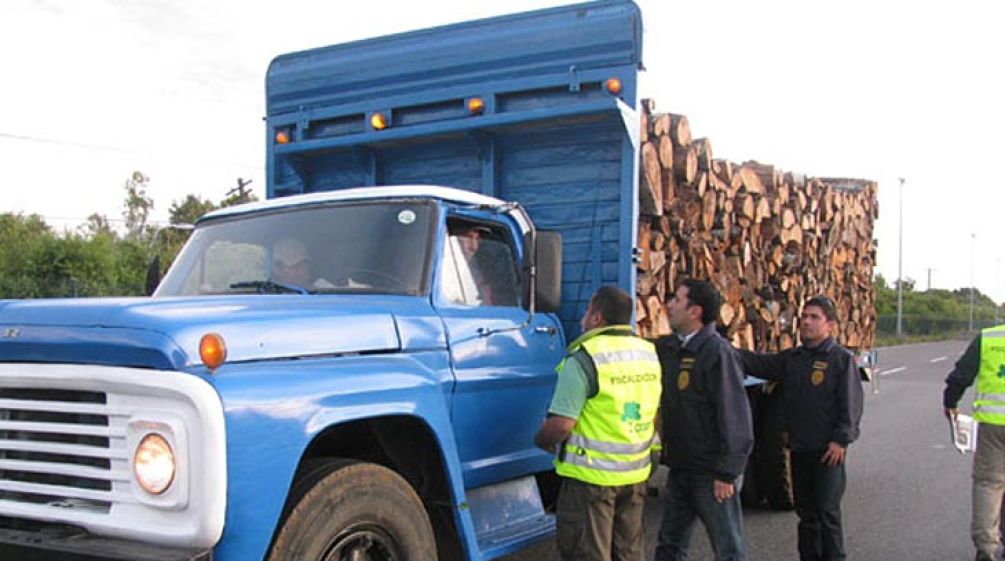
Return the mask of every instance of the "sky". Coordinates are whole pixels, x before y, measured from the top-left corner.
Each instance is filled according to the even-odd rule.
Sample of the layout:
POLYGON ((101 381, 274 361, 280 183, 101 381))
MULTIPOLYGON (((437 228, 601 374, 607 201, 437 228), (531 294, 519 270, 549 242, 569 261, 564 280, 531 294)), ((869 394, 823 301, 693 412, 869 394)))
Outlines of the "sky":
MULTIPOLYGON (((868 178, 879 182, 878 273, 896 280, 900 255, 904 278, 915 280, 917 289, 975 287, 1000 302, 1005 301, 1005 243, 994 242, 1005 199, 1005 176, 1000 172, 1005 129, 1005 4, 999 0, 943 2, 886 0, 815 2, 800 0, 703 0, 699 2, 641 0, 645 70, 640 81, 640 96, 656 99, 657 111, 687 114, 695 137, 710 137, 716 157, 740 162, 753 159, 807 175, 868 178), (898 249, 903 218, 903 252, 898 249)), ((0 212, 38 213, 57 228, 72 228, 94 212, 120 220, 125 182, 136 169, 149 176, 156 220, 166 221, 170 205, 191 193, 217 202, 243 177, 259 197, 264 196, 264 77, 270 59, 282 53, 397 32, 567 3, 547 0, 428 0, 424 2, 303 0, 2 0, 0 16, 0 212)))

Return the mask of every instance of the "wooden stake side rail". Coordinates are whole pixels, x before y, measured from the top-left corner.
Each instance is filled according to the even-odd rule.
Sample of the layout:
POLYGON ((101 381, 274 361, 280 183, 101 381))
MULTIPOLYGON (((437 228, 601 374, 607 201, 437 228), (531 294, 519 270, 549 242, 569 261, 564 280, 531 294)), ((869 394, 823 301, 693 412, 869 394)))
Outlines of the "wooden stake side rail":
POLYGON ((839 316, 838 342, 852 349, 869 348, 874 344, 876 322, 873 268, 877 259, 873 230, 878 214, 877 183, 863 179, 811 178, 752 161, 737 164, 713 158, 711 142, 706 138, 693 139, 686 116, 656 113, 652 100, 643 100, 639 201, 640 205, 637 317, 640 333, 650 339, 671 333, 665 305, 681 278, 692 277, 712 281, 723 294, 724 302, 719 320, 735 346, 773 352, 798 344, 797 322, 805 300, 824 293, 836 302, 839 316))

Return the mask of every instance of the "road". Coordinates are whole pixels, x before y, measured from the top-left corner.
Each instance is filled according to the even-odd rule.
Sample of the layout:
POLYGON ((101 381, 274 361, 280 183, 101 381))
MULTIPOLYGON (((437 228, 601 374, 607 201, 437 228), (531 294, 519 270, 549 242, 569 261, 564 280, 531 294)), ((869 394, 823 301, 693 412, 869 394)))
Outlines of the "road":
MULTIPOLYGON (((947 423, 941 413, 941 396, 944 378, 966 346, 966 340, 880 348, 879 394, 866 385, 866 399, 861 438, 849 448, 848 485, 843 504, 848 558, 857 561, 939 561, 972 559, 974 554, 969 536, 971 456, 961 456, 951 448, 947 423)), ((744 512, 744 526, 750 560, 796 559, 795 513, 747 508, 744 512)), ((545 542, 517 555, 505 557, 504 561, 558 561, 553 542, 545 542)), ((659 498, 649 498, 646 514, 647 550, 651 557, 660 514, 659 498)), ((690 558, 697 561, 712 559, 703 528, 699 526, 690 558)), ((967 390, 960 408, 968 411, 973 390, 967 390)))

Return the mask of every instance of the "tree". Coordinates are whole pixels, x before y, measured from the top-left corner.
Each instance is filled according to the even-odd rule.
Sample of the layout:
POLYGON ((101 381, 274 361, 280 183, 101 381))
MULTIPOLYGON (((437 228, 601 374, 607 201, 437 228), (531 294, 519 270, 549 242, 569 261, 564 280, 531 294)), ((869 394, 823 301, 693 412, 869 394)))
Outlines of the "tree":
POLYGON ((0 299, 34 296, 39 293, 40 288, 35 276, 37 257, 41 247, 47 244, 49 239, 54 237, 53 231, 40 216, 9 213, 0 214, 0 299))
POLYGON ((148 218, 154 206, 152 198, 148 196, 146 191, 150 178, 140 171, 135 171, 125 183, 126 196, 123 214, 127 232, 127 238, 133 240, 143 240, 151 235, 147 225, 148 218))
POLYGON ((204 200, 193 194, 189 194, 182 202, 174 201, 169 211, 169 219, 171 224, 194 224, 196 220, 204 214, 216 209, 217 205, 208 200, 204 200))
MULTIPOLYGON (((125 194, 123 204, 126 232, 124 236, 117 233, 104 215, 94 213, 75 231, 58 234, 38 215, 0 214, 0 298, 35 298, 76 296, 142 295, 144 291, 148 263, 155 258, 166 265, 171 263, 191 233, 183 228, 154 228, 148 221, 155 204, 147 192, 150 178, 136 170, 124 184, 125 194)), ((192 194, 172 203, 169 222, 174 226, 192 223, 202 215, 216 208, 256 200, 247 187, 248 181, 239 180, 238 188, 229 192, 219 205, 192 194)))
POLYGON ((117 237, 108 220, 105 216, 97 213, 93 213, 87 217, 86 223, 79 228, 82 234, 88 237, 103 236, 108 236, 117 237))
MULTIPOLYGON (((904 279, 903 306, 903 326, 906 333, 912 335, 936 335, 953 336, 969 327, 970 302, 970 288, 963 288, 952 290, 932 289, 921 292, 914 292, 915 282, 909 279, 904 279)), ((876 291, 876 311, 880 318, 879 327, 880 332, 892 334, 896 325, 897 299, 896 282, 891 287, 883 276, 878 276, 874 284, 876 291)), ((996 304, 988 296, 974 290, 974 319, 976 326, 989 325, 996 322, 995 318, 996 304)))

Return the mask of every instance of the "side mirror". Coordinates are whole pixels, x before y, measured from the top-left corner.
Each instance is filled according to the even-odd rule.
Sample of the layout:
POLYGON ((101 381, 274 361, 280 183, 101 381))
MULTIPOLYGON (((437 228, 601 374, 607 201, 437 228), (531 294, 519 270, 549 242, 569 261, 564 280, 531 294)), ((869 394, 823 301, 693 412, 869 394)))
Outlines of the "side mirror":
POLYGON ((535 301, 536 311, 548 313, 558 312, 561 302, 562 244, 561 233, 548 231, 536 231, 536 245, 532 248, 535 271, 534 279, 535 301))
POLYGON ((156 254, 149 264, 147 269, 145 283, 145 291, 147 296, 151 296, 155 291, 159 284, 160 280, 160 256, 156 254))

